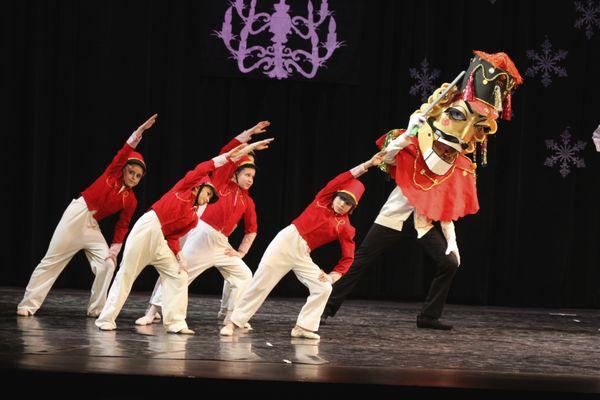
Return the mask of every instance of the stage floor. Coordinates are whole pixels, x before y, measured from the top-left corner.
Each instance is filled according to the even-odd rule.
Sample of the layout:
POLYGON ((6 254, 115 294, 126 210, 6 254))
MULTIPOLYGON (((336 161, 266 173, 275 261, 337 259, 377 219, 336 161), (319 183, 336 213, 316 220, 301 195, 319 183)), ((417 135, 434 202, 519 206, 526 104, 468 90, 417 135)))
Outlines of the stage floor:
POLYGON ((0 368, 11 373, 27 373, 102 374, 144 377, 192 378, 224 382, 231 381, 308 382, 338 385, 369 385, 373 387, 422 388, 468 390, 523 391, 592 395, 600 393, 600 310, 523 309, 450 305, 445 310, 444 321, 456 326, 451 332, 417 329, 414 322, 420 303, 347 301, 335 318, 331 318, 320 328, 321 341, 290 338, 290 332, 304 299, 268 299, 251 322, 254 330, 237 332, 233 337, 220 337, 217 315, 219 298, 191 295, 188 310, 188 325, 197 332, 195 336, 167 334, 160 323, 144 327, 135 326, 134 321, 145 309, 149 293, 134 293, 128 300, 113 332, 103 332, 94 327, 94 319, 84 317, 88 296, 84 291, 53 290, 36 316, 25 318, 15 316, 16 305, 23 293, 22 289, 0 288, 0 368))

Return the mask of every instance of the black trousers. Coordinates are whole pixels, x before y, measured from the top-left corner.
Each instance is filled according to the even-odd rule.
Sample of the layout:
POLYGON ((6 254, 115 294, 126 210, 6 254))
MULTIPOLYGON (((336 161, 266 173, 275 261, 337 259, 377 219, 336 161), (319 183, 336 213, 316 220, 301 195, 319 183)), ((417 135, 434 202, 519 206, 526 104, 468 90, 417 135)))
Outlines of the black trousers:
POLYGON ((446 239, 437 227, 432 228, 429 232, 420 239, 416 239, 416 234, 412 222, 414 218, 408 218, 402 231, 391 229, 374 223, 359 247, 356 251, 354 261, 345 275, 334 284, 333 289, 323 314, 325 316, 334 316, 346 298, 351 292, 367 269, 378 259, 380 255, 388 249, 393 248, 401 239, 410 238, 417 241, 428 255, 433 259, 436 265, 436 271, 423 307, 419 315, 438 319, 441 316, 454 275, 458 266, 458 262, 454 254, 446 255, 447 243, 446 239))

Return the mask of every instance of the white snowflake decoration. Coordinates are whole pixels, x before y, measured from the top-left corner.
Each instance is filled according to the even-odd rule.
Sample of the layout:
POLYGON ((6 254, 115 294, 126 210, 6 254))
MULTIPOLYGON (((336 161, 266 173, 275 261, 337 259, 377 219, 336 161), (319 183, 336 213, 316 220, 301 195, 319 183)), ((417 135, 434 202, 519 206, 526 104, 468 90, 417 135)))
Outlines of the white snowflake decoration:
POLYGON ((533 61, 533 65, 527 69, 525 75, 529 77, 534 77, 536 74, 541 73, 541 81, 544 87, 548 87, 552 82, 551 73, 559 77, 566 77, 568 76, 565 68, 559 65, 559 62, 565 59, 568 55, 568 51, 560 49, 553 53, 552 50, 552 45, 547 36, 541 46, 542 50, 539 54, 533 50, 527 50, 527 58, 533 61))
POLYGON ((575 143, 571 143, 571 138, 570 127, 566 127, 563 133, 560 135, 561 141, 557 142, 551 139, 546 140, 546 147, 554 153, 547 157, 544 163, 545 166, 550 167, 559 166, 559 172, 564 179, 570 172, 570 167, 571 165, 577 168, 585 168, 585 162, 583 158, 581 158, 579 153, 585 149, 586 145, 584 141, 579 140, 575 143))
POLYGON ((409 69, 410 77, 415 79, 415 84, 410 89, 410 95, 416 95, 420 93, 422 101, 426 101, 428 97, 432 94, 436 87, 435 82, 440 75, 440 70, 436 69, 430 70, 429 63, 426 58, 420 63, 421 69, 411 68, 409 69))
POLYGON ((581 1, 575 1, 575 8, 577 12, 581 14, 575 22, 574 26, 579 29, 585 26, 585 33, 588 40, 593 36, 595 27, 600 27, 600 0, 596 2, 592 0, 587 0, 587 2, 581 1))

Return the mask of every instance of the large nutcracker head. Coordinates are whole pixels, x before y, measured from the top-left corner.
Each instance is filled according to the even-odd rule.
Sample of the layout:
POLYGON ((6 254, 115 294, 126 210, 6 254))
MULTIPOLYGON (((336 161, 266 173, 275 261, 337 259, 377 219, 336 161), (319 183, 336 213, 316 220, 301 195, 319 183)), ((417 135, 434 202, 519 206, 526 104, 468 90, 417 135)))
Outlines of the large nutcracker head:
MULTIPOLYGON (((513 90, 522 82, 522 78, 511 59, 504 53, 489 54, 479 51, 474 51, 474 56, 460 86, 452 88, 444 97, 426 116, 427 120, 418 131, 419 148, 429 169, 437 175, 445 175, 454 164, 459 154, 472 153, 476 148, 477 143, 485 144, 486 138, 497 131, 497 119, 501 117, 506 120, 510 120, 511 112, 511 98, 513 90)), ((442 84, 417 112, 424 112, 441 94, 449 84, 442 84)))

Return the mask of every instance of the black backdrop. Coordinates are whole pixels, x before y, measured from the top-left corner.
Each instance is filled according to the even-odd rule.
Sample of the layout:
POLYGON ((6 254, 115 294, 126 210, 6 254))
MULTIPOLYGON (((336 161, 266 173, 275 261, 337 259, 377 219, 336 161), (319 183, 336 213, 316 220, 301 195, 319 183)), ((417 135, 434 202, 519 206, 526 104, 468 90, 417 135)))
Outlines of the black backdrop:
MULTIPOLYGON (((481 211, 456 223, 462 263, 450 294, 450 302, 502 305, 600 307, 600 230, 598 206, 600 162, 590 138, 599 121, 598 83, 600 35, 597 26, 591 37, 573 25, 579 16, 573 1, 472 0, 436 1, 329 1, 331 9, 337 10, 338 40, 346 41, 316 79, 273 80, 256 73, 245 77, 224 66, 228 55, 213 31, 220 29, 227 1, 17 1, 2 2, 0 43, 3 215, 4 249, 0 254, 0 285, 24 286, 46 249, 54 228, 69 202, 99 175, 131 131, 155 111, 159 120, 139 146, 149 164, 149 173, 136 191, 140 203, 134 220, 195 163, 211 157, 233 136, 261 119, 269 119, 276 143, 259 157, 259 171, 252 191, 259 218, 259 235, 246 261, 255 270, 263 250, 276 233, 296 216, 330 177, 367 159, 375 150, 374 139, 391 128, 404 127, 411 112, 422 102, 408 91, 415 82, 408 73, 425 59, 441 72, 435 83, 447 82, 468 65, 471 49, 508 52, 526 80, 514 97, 514 120, 503 124, 489 145, 490 166, 477 172, 481 211), (568 125, 574 139, 588 143, 579 156, 585 159, 586 168, 573 168, 564 179, 555 168, 544 166, 547 139, 557 140, 568 125), (544 88, 539 74, 526 78, 525 71, 535 62, 527 58, 527 49, 540 53, 546 36, 554 48, 568 50, 567 58, 556 62, 567 70, 568 78, 551 73, 553 84, 544 88)), ((411 241, 388 253, 360 284, 354 296, 375 299, 422 299, 432 273, 431 264, 411 241)), ((377 170, 364 177, 367 191, 353 219, 359 244, 392 187, 377 170)), ((93 277, 81 252, 61 275, 55 287, 89 288, 93 277)), ((212 270, 193 283, 192 292, 219 294, 222 279, 212 270)), ((290 275, 274 290, 277 295, 302 296, 306 290, 290 275)), ((339 246, 332 244, 313 254, 325 270, 337 260, 339 246)), ((157 272, 147 267, 133 289, 151 290, 157 272)), ((113 218, 101 223, 106 235, 112 237, 113 218)), ((300 12, 305 0, 289 0, 293 12, 300 12)), ((237 246, 239 232, 230 239, 237 246)))

